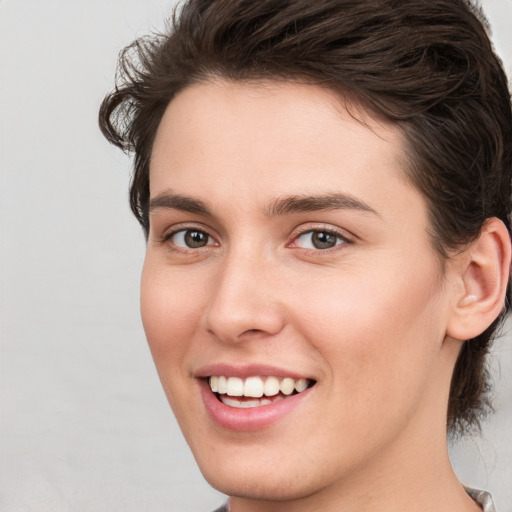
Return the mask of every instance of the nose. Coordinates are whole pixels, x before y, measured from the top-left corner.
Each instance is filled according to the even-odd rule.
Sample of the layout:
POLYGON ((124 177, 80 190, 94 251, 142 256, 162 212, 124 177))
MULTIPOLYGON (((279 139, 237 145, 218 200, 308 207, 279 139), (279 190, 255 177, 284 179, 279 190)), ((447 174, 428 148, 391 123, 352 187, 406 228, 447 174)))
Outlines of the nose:
POLYGON ((209 304, 206 311, 206 329, 217 338, 226 343, 235 343, 248 339, 264 338, 278 334, 283 328, 285 324, 285 308, 281 301, 280 286, 281 279, 277 275, 277 270, 275 264, 255 255, 234 254, 219 265, 212 287, 209 304))

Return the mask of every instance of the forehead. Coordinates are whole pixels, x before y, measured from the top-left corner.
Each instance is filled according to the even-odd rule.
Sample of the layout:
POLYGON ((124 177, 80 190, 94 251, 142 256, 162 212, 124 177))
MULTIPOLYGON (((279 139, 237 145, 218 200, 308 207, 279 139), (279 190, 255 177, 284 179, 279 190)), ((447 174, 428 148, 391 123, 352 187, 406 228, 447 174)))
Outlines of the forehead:
POLYGON ((226 217, 238 218, 242 212, 267 210, 272 201, 291 196, 342 194, 355 198, 370 206, 389 222, 400 223, 416 208, 421 226, 426 232, 427 216, 424 198, 411 184, 404 170, 405 146, 403 133, 397 126, 376 120, 355 103, 347 103, 331 91, 316 86, 292 83, 239 83, 216 81, 191 85, 179 94, 169 105, 161 121, 154 143, 150 169, 150 198, 169 193, 179 194, 198 199, 226 217))
MULTIPOLYGON (((256 81, 238 82, 216 79, 191 85, 178 93, 168 106, 157 131, 157 137, 173 128, 177 128, 183 133, 201 130, 208 124, 213 131, 218 127, 233 128, 242 136, 248 131, 239 131, 245 126, 252 127, 250 135, 278 132, 280 138, 285 137, 287 132, 295 140, 306 130, 320 134, 322 126, 328 121, 335 123, 341 119, 355 121, 352 131, 355 136, 367 137, 367 130, 372 131, 378 138, 398 145, 402 143, 403 134, 397 126, 373 114, 354 98, 339 94, 330 89, 310 84, 285 81, 256 81), (283 125, 288 125, 286 134, 281 131, 283 125)), ((332 126, 327 126, 324 135, 331 131, 332 126)))

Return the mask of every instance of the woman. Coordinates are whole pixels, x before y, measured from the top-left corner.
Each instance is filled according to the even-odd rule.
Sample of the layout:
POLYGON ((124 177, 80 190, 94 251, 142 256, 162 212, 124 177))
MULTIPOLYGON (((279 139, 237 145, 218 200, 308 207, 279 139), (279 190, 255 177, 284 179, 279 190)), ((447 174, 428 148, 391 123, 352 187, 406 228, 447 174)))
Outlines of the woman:
POLYGON ((489 494, 463 488, 450 466, 446 433, 462 433, 475 427, 490 406, 484 361, 495 329, 505 313, 510 261, 510 189, 512 165, 512 114, 506 78, 476 12, 463 0, 332 0, 304 1, 192 0, 184 4, 168 34, 135 42, 122 55, 120 83, 104 101, 100 114, 101 129, 111 142, 136 154, 130 203, 148 238, 141 290, 142 317, 148 341, 168 400, 206 480, 231 498, 224 509, 236 512, 295 510, 393 511, 400 510, 462 512, 494 509, 489 494))

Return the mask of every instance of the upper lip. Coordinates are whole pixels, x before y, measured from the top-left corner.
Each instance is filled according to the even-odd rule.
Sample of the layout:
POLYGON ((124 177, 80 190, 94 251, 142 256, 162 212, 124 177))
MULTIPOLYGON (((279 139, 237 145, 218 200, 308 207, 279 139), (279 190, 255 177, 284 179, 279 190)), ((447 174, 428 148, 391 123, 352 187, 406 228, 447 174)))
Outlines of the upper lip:
POLYGON ((220 376, 246 378, 253 376, 262 376, 260 377, 272 376, 285 378, 287 377, 295 379, 308 378, 306 379, 315 380, 314 378, 299 372, 270 365, 264 364, 256 364, 236 365, 224 363, 213 363, 202 366, 194 372, 194 377, 199 378, 206 378, 212 376, 220 376))

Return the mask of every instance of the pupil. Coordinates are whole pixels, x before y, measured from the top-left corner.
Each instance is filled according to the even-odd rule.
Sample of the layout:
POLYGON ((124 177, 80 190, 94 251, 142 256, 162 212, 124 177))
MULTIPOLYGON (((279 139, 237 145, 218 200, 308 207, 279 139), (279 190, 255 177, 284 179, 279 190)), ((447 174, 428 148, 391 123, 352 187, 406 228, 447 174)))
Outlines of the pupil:
POLYGON ((336 236, 326 232, 314 232, 312 238, 313 245, 318 249, 327 249, 336 246, 336 236))
POLYGON ((187 245, 192 248, 196 248, 206 246, 208 241, 208 236, 204 232, 198 231, 187 231, 185 235, 185 241, 187 245))

